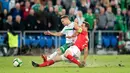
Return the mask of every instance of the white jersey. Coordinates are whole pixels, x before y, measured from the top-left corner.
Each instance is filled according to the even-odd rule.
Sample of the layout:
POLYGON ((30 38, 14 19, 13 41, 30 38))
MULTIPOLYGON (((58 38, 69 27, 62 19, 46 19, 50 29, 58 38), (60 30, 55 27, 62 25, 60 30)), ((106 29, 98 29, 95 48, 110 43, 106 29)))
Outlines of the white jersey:
MULTIPOLYGON (((61 32, 63 34, 65 34, 65 36, 72 36, 74 33, 74 22, 73 22, 67 26, 64 27, 61 32)), ((66 43, 73 43, 74 42, 74 38, 66 38, 66 43)))

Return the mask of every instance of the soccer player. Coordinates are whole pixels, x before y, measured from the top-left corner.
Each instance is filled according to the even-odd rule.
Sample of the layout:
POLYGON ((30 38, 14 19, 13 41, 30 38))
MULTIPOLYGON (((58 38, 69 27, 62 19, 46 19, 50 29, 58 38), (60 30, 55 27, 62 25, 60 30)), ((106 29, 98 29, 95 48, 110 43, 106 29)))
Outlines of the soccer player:
MULTIPOLYGON (((49 32, 51 31, 44 32, 44 34, 49 35, 58 36, 62 36, 64 33, 66 37, 67 36, 72 36, 73 35, 75 31, 74 30, 75 27, 78 26, 76 23, 70 21, 68 16, 66 15, 62 16, 61 17, 61 21, 64 26, 65 26, 62 30, 61 32, 49 32)), ((67 49, 71 46, 75 39, 75 37, 73 38, 66 38, 66 44, 65 44, 59 48, 53 53, 47 57, 47 60, 51 60, 52 59, 58 54, 63 54, 66 50, 67 49)), ((45 57, 46 56, 42 55, 43 60, 46 61, 45 57)))
MULTIPOLYGON (((71 46, 67 49, 63 55, 65 57, 70 61, 76 64, 80 67, 84 67, 84 65, 86 62, 87 57, 88 53, 88 30, 87 32, 89 25, 87 22, 83 22, 82 26, 81 27, 77 27, 77 32, 79 32, 79 33, 75 42, 73 46, 71 46), (81 50, 82 52, 84 49, 84 60, 81 62, 78 61, 74 56, 80 57, 81 50)), ((56 56, 54 59, 43 62, 45 63, 39 64, 38 64, 32 61, 32 65, 35 67, 44 67, 49 66, 55 63, 56 62, 60 61, 61 59, 62 61, 62 56, 56 56)), ((71 36, 69 36, 69 38, 73 37, 73 35, 71 36)))

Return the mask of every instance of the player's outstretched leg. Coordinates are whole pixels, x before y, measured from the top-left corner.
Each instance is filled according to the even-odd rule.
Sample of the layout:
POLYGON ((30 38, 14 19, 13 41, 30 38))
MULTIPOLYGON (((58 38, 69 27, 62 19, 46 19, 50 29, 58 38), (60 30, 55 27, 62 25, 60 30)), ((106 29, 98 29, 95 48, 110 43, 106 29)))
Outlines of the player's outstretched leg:
POLYGON ((61 50, 58 48, 55 52, 48 56, 42 55, 41 56, 43 59, 45 63, 47 60, 50 60, 57 56, 59 54, 61 54, 61 50))
POLYGON ((43 62, 42 64, 38 64, 33 61, 32 62, 32 66, 35 67, 44 67, 49 66, 55 63, 54 62, 53 60, 48 60, 50 61, 43 62))
POLYGON ((42 64, 38 64, 40 68, 41 67, 44 67, 49 66, 55 63, 54 62, 53 60, 48 60, 50 61, 43 62, 42 64))
POLYGON ((57 55, 54 59, 50 60, 46 60, 48 61, 41 63, 43 64, 38 64, 32 61, 32 65, 35 67, 44 67, 49 66, 57 62, 59 62, 63 60, 64 59, 65 59, 64 55, 57 55))

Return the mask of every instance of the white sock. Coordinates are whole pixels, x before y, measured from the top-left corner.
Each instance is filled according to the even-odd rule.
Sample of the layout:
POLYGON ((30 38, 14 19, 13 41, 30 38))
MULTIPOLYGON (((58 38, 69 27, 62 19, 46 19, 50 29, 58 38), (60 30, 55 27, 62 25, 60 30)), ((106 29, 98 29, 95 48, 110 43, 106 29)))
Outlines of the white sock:
POLYGON ((55 51, 55 52, 48 56, 47 59, 47 60, 51 60, 52 59, 57 55, 57 51, 55 51))

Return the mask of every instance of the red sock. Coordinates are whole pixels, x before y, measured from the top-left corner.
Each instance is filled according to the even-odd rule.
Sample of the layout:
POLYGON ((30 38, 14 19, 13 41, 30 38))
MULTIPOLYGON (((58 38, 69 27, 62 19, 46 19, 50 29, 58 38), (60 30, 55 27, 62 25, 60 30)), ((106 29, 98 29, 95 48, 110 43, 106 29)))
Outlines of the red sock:
POLYGON ((39 64, 39 67, 44 67, 49 66, 55 63, 54 62, 53 60, 50 60, 41 64, 39 64))
POLYGON ((68 56, 66 58, 70 60, 72 62, 78 65, 80 65, 80 63, 81 62, 77 61, 77 59, 70 55, 66 55, 68 56))

